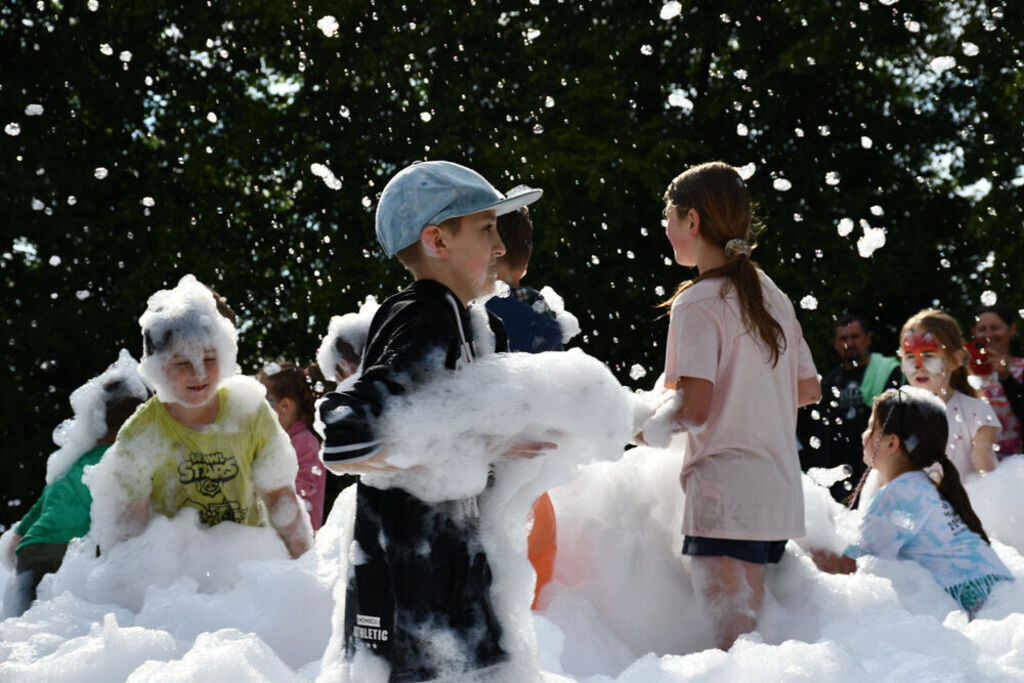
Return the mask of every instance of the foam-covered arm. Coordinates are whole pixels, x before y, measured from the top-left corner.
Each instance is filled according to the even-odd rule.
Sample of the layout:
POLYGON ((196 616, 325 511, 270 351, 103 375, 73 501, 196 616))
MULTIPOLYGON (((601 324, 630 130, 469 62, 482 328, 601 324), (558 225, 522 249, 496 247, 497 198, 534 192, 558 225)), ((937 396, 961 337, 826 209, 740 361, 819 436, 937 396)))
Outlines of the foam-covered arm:
POLYGON ((303 507, 294 487, 289 485, 267 492, 261 492, 261 497, 267 509, 270 524, 276 531, 288 550, 291 558, 297 558, 307 551, 313 544, 313 532, 308 516, 302 513, 303 507))

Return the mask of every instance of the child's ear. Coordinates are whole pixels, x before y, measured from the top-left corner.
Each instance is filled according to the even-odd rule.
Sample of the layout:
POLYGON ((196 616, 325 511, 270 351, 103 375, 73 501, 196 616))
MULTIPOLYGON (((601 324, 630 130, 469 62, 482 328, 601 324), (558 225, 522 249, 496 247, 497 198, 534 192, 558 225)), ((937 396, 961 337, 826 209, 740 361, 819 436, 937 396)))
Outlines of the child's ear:
POLYGON ((688 211, 688 215, 692 221, 691 226, 691 230, 695 233, 700 234, 700 226, 701 218, 699 213, 696 209, 690 208, 688 211))
POLYGON ((429 225, 422 230, 420 240, 426 255, 435 258, 445 258, 448 254, 447 246, 444 238, 444 234, 440 227, 436 225, 429 225))

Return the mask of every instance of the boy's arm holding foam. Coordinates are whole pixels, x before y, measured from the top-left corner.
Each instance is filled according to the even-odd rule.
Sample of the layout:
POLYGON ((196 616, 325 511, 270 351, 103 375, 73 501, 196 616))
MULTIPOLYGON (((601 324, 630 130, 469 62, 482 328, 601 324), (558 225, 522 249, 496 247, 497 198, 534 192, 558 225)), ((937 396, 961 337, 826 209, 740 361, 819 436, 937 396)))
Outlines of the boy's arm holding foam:
POLYGON ((448 333, 437 323, 450 313, 444 309, 438 309, 421 302, 401 302, 389 308, 379 325, 371 325, 362 363, 363 373, 347 390, 331 392, 317 403, 314 429, 323 437, 320 456, 326 467, 336 474, 364 474, 398 469, 385 462, 388 454, 376 428, 376 422, 390 397, 405 393, 411 374, 434 353, 440 353, 443 364, 447 347, 448 333))

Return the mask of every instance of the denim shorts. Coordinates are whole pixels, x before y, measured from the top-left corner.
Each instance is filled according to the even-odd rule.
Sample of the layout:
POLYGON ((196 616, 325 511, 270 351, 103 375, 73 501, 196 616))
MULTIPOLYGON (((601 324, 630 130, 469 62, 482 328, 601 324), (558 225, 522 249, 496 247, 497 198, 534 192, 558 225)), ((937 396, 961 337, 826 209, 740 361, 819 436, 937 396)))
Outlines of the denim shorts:
POLYGON ((781 560, 787 541, 758 541, 723 539, 692 536, 686 535, 684 539, 682 554, 693 556, 726 556, 752 563, 758 564, 777 563, 781 560))

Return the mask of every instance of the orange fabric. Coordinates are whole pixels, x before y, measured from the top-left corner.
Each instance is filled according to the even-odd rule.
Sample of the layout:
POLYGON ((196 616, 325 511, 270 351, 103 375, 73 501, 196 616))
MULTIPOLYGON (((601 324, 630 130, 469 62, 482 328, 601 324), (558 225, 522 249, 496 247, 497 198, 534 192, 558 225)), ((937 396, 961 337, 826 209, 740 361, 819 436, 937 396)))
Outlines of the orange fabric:
POLYGON ((541 590, 552 578, 557 546, 556 521, 554 509, 549 495, 545 493, 536 500, 533 507, 533 526, 528 537, 528 557, 536 572, 536 582, 534 600, 531 608, 536 609, 538 596, 541 590))

